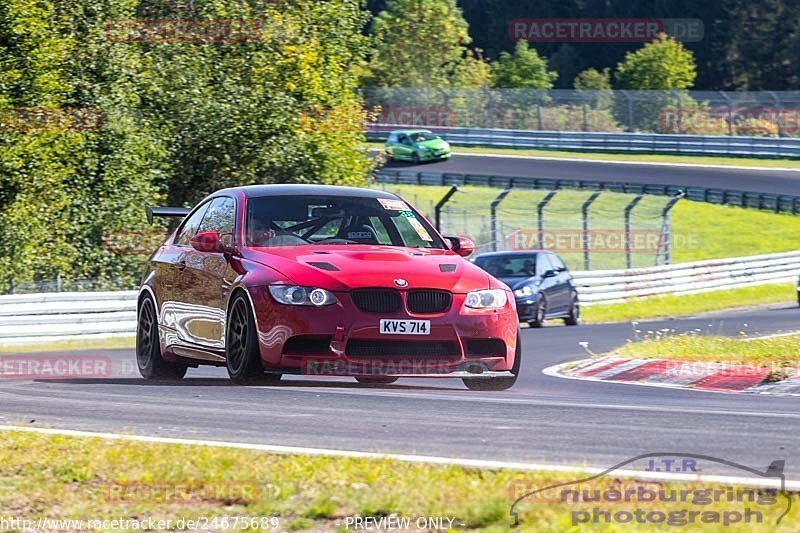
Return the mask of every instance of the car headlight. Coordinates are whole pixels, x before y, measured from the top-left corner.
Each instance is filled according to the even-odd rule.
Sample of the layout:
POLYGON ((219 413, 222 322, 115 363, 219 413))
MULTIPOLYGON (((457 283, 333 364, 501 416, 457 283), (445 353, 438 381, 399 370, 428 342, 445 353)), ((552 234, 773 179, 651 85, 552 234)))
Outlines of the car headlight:
POLYGON ((514 291, 514 295, 517 297, 524 298, 529 297, 533 295, 533 289, 529 286, 527 285, 522 287, 515 290, 514 291))
POLYGON ((421 146, 420 145, 419 150, 422 152, 427 152, 430 150, 427 147, 421 146))
POLYGON ((298 286, 276 285, 272 285, 268 287, 271 295, 277 302, 286 305, 315 306, 319 307, 333 304, 337 301, 335 296, 330 292, 323 289, 298 286))
POLYGON ((490 289, 488 290, 483 290, 473 291, 467 294, 464 306, 477 309, 495 309, 504 307, 507 302, 507 295, 505 291, 501 289, 490 289))

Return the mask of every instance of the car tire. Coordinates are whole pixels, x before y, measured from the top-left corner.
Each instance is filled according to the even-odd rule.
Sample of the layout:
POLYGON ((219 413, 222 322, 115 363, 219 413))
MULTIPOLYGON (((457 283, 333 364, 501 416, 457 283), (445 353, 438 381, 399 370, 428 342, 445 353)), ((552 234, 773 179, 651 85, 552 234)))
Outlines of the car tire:
POLYGON ((258 381, 280 381, 280 375, 275 380, 275 375, 265 375, 260 358, 258 339, 253 312, 247 297, 243 292, 237 292, 229 308, 227 320, 225 350, 227 371, 231 381, 237 384, 252 384, 258 381))
POLYGON ((418 153, 417 152, 413 152, 412 155, 412 160, 413 164, 419 164, 420 162, 420 158, 418 153))
POLYGON ((187 366, 166 361, 162 357, 155 304, 148 294, 143 299, 140 305, 137 320, 136 351, 137 365, 142 378, 149 380, 178 380, 183 378, 187 371, 187 366))
POLYGON ((536 313, 534 319, 529 322, 530 327, 535 328, 541 328, 545 326, 547 309, 547 301, 544 295, 540 295, 538 304, 537 302, 536 313))
POLYGON ((572 299, 572 303, 569 314, 564 319, 565 325, 570 326, 576 326, 580 324, 580 307, 578 299, 577 294, 573 294, 572 299))
POLYGON ((392 377, 387 376, 383 377, 355 377, 356 381, 361 384, 370 385, 376 385, 380 384, 384 385, 387 384, 391 384, 397 381, 399 379, 396 377, 392 377))
POLYGON ((515 384, 520 371, 521 363, 521 338, 519 330, 516 339, 515 360, 511 370, 512 376, 507 377, 487 378, 462 378, 463 383, 468 389, 476 391, 504 391, 509 389, 515 384))

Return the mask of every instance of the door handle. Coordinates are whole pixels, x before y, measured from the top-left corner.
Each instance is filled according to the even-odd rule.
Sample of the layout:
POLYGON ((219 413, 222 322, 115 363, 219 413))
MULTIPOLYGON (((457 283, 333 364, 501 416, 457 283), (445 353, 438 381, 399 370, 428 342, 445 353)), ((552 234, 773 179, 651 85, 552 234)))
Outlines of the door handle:
POLYGON ((178 262, 176 265, 179 271, 183 271, 186 267, 186 261, 185 260, 178 262))

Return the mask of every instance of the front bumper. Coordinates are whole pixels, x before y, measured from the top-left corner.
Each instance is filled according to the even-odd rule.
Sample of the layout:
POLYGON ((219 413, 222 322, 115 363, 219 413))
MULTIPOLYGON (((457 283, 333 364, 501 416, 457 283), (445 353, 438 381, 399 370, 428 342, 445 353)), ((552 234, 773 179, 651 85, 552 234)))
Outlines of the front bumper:
POLYGON ((492 311, 473 310, 463 306, 465 294, 454 294, 451 308, 443 313, 424 315, 410 313, 405 310, 395 313, 369 313, 358 310, 348 293, 335 293, 338 303, 324 307, 295 307, 277 304, 264 287, 250 289, 256 316, 262 363, 266 370, 313 375, 372 376, 489 377, 498 372, 505 374, 513 368, 519 321, 511 299, 503 309, 492 311), (380 319, 430 320, 430 335, 389 335, 379 333, 380 319))
POLYGON ((520 321, 524 321, 535 318, 538 308, 538 300, 535 295, 527 298, 516 298, 516 305, 518 316, 520 321))
POLYGON ((440 152, 436 152, 431 151, 427 152, 420 152, 420 160, 423 161, 444 160, 450 158, 452 154, 450 151, 440 152))

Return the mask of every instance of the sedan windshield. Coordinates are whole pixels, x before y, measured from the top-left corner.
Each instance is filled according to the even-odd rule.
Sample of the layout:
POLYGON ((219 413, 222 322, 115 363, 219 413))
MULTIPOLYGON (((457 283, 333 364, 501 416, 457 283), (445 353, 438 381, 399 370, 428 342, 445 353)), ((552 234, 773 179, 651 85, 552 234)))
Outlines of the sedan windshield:
POLYGON ((497 277, 507 278, 512 277, 526 278, 535 276, 536 254, 530 254, 520 255, 517 254, 513 255, 492 255, 477 258, 475 262, 480 267, 491 275, 497 277))
POLYGON ((322 196, 270 196, 249 199, 246 226, 246 245, 257 247, 298 246, 312 244, 360 244, 387 245, 420 248, 445 248, 444 244, 429 224, 402 200, 398 199, 322 196))

